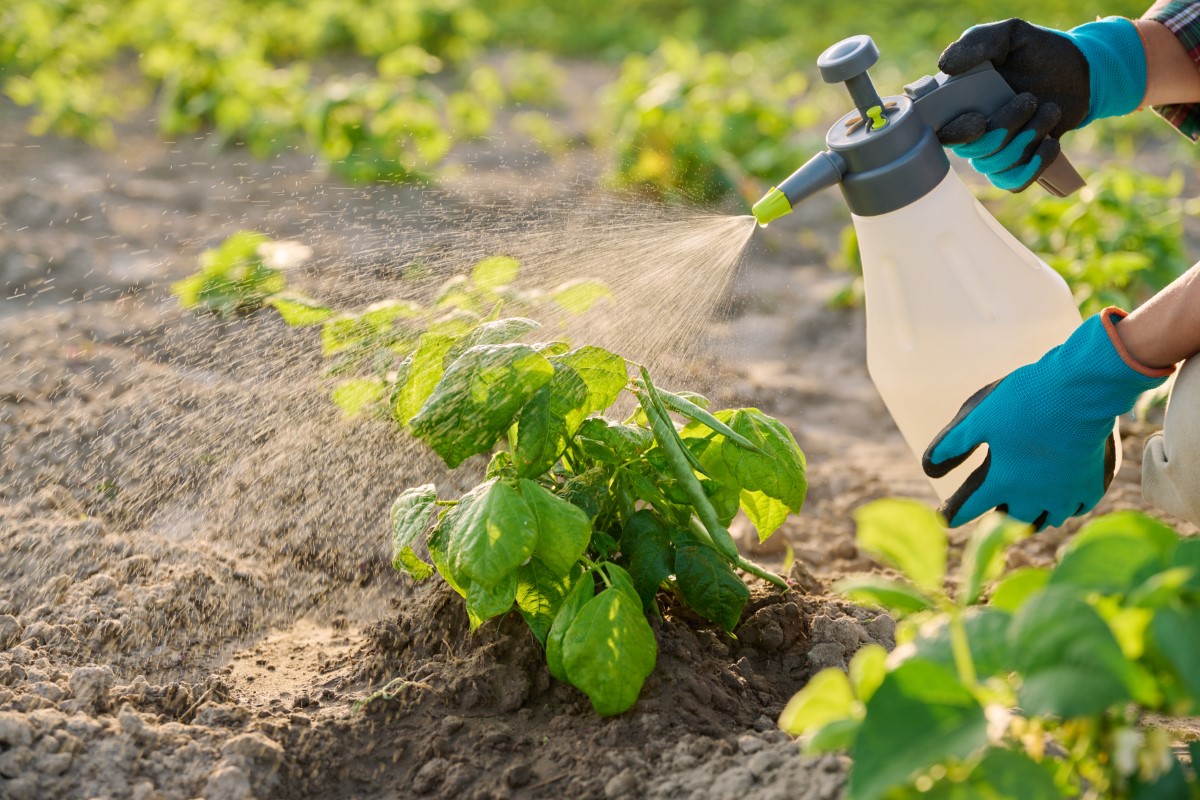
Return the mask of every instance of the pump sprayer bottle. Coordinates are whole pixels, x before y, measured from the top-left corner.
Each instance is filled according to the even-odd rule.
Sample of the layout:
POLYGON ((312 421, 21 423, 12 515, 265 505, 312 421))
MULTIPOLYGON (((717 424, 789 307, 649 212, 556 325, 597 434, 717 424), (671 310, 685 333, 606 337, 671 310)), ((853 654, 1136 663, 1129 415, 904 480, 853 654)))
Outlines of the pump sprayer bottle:
MULTIPOLYGON (((845 82, 856 107, 829 130, 826 151, 819 153, 755 204, 752 212, 762 225, 790 212, 794 205, 822 189, 838 184, 850 208, 861 255, 865 293, 868 371, 891 415, 918 461, 931 441, 972 394, 1066 340, 1082 320, 1065 281, 1007 231, 974 198, 952 169, 935 133, 945 123, 968 110, 990 115, 1015 95, 989 63, 959 76, 927 76, 905 87, 905 95, 879 98, 866 72, 880 55, 869 36, 855 36, 831 46, 816 62, 826 83, 845 82)), ((1053 194, 1066 196, 1084 184, 1064 155, 1059 156, 1038 181, 1053 194)), ((965 463, 932 485, 945 500, 986 457, 983 447, 965 463)), ((1118 438, 1116 467, 1121 463, 1118 438)))

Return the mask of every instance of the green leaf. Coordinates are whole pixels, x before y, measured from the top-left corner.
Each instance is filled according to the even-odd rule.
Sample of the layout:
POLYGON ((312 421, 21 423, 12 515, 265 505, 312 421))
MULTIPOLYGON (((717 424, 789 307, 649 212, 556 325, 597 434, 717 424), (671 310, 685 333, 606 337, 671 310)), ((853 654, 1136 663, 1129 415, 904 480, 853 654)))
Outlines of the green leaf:
POLYGON ((472 632, 487 620, 505 613, 511 609, 516 598, 518 580, 515 571, 504 577, 499 584, 489 590, 478 583, 473 583, 468 586, 466 596, 466 607, 472 632))
POLYGON ((858 718, 843 718, 829 723, 815 730, 804 742, 802 748, 802 753, 806 755, 812 755, 830 752, 837 752, 848 751, 852 749, 858 733, 862 725, 862 720, 858 718))
POLYGON ((594 521, 611 499, 609 488, 611 473, 602 468, 592 468, 567 480, 559 494, 562 499, 581 509, 590 521, 594 521))
POLYGON ((557 366, 562 365, 575 371, 587 386, 586 413, 603 411, 613 404, 628 382, 628 367, 625 359, 603 348, 592 346, 584 346, 559 356, 552 356, 550 360, 557 366))
POLYGON ((1015 612, 1032 596, 1043 588, 1050 580, 1050 571, 1045 568, 1019 568, 1007 574, 993 589, 988 606, 1011 612, 1015 612))
POLYGON ((590 520, 586 513, 576 506, 556 496, 535 482, 523 479, 519 481, 519 490, 534 518, 537 532, 537 542, 532 554, 555 574, 561 576, 568 574, 586 550, 591 534, 590 520))
MULTIPOLYGON (((446 526, 446 518, 454 516, 449 512, 454 509, 449 509, 440 518, 438 523, 431 531, 427 539, 427 546, 430 553, 431 560, 438 572, 448 584, 461 596, 465 598, 471 581, 466 575, 456 572, 448 551, 448 536, 446 526)), ((459 505, 477 498, 467 495, 459 501, 459 505)))
POLYGON ((1139 606, 1145 608, 1158 608, 1175 602, 1185 590, 1196 573, 1192 567, 1173 567, 1150 576, 1127 596, 1126 604, 1130 606, 1139 606))
POLYGON ((1191 538, 1180 542, 1171 557, 1171 567, 1189 568, 1193 570, 1192 575, 1186 585, 1190 591, 1200 593, 1200 538, 1191 538))
POLYGON ((511 284, 518 274, 520 266, 516 259, 506 256, 495 256, 481 260, 475 265, 472 271, 472 281, 477 288, 487 291, 492 291, 501 287, 511 284))
POLYGON ((781 729, 794 736, 805 736, 830 723, 849 718, 862 718, 863 706, 857 702, 847 675, 837 668, 831 667, 822 670, 812 677, 802 690, 791 698, 780 715, 778 724, 781 729))
POLYGON ((286 324, 295 327, 302 327, 320 323, 332 316, 334 312, 330 307, 314 299, 297 292, 283 292, 267 298, 266 303, 274 307, 286 324))
POLYGON ((1062 800, 1063 794, 1057 789, 1049 763, 1037 763, 1021 752, 994 747, 988 749, 983 758, 968 777, 968 784, 977 784, 978 792, 973 796, 992 800, 1062 800))
POLYGON ((445 515, 441 524, 446 530, 446 550, 454 573, 464 575, 485 589, 494 589, 533 554, 537 541, 536 517, 526 501, 508 484, 498 481, 480 486, 476 491, 482 491, 469 499, 465 497, 445 515))
POLYGON ((1068 551, 1095 540, 1105 539, 1112 536, 1137 538, 1151 545, 1164 560, 1168 559, 1179 543, 1181 538, 1170 526, 1141 512, 1129 510, 1106 514, 1091 521, 1080 530, 1067 546, 1068 551))
POLYGON ((1192 709, 1200 709, 1200 612, 1193 608, 1182 610, 1173 606, 1156 610, 1150 627, 1155 645, 1171 665, 1192 698, 1192 709))
POLYGON ((331 392, 332 401, 349 417, 356 417, 366 409, 383 400, 387 390, 386 384, 381 378, 371 378, 353 378, 340 382, 331 392))
POLYGON ((889 652, 878 644, 868 644, 857 651, 849 663, 849 679, 856 697, 860 702, 867 703, 887 674, 886 662, 889 652))
POLYGON ((595 580, 591 571, 583 573, 573 586, 554 617, 545 641, 547 664, 550 672, 557 679, 564 682, 569 682, 563 663, 563 644, 569 628, 584 607, 595 595, 595 580))
POLYGON ((978 524, 964 551, 962 562, 962 588, 959 598, 960 606, 976 603, 985 585, 999 577, 1004 568, 1008 547, 1032 533, 1030 525, 998 515, 991 515, 978 524))
POLYGON ((432 568, 417 557, 411 547, 412 542, 424 531, 437 500, 436 489, 432 483, 404 490, 391 507, 390 514, 392 533, 393 557, 392 564, 395 569, 405 571, 418 580, 424 580, 432 575, 432 568))
POLYGON ((719 411, 715 416, 758 448, 758 452, 748 450, 724 437, 718 437, 701 453, 700 460, 707 472, 710 465, 724 467, 736 487, 750 491, 757 491, 783 503, 791 511, 799 513, 807 492, 806 463, 803 455, 788 429, 778 421, 753 408, 719 411))
POLYGON ((427 333, 420 337, 407 372, 407 379, 396 396, 393 406, 393 418, 402 425, 408 425, 424 404, 444 374, 443 364, 444 356, 454 344, 455 340, 452 336, 427 333))
POLYGON ((1023 682, 1018 692, 1021 708, 1029 715, 1051 715, 1071 717, 1100 713, 1113 705, 1131 699, 1130 688, 1134 680, 1131 668, 1109 627, 1093 608, 1070 586, 1049 586, 1027 601, 1016 614, 1009 630, 1008 641, 1016 669, 1023 675, 1023 682))
POLYGON ((563 365, 555 364, 553 378, 533 395, 521 410, 517 418, 517 436, 514 454, 519 476, 526 477, 541 475, 550 469, 566 449, 568 442, 583 421, 588 393, 587 386, 577 372, 563 365))
POLYGON ((1108 531, 1102 536, 1094 535, 1079 543, 1073 543, 1065 550, 1059 563, 1052 572, 1049 581, 1050 586, 1067 585, 1104 592, 1125 593, 1141 583, 1148 572, 1156 571, 1162 563, 1161 555, 1153 542, 1139 536, 1118 531, 1108 531))
POLYGON ((584 420, 575 436, 575 444, 587 457, 606 463, 617 464, 632 460, 650 448, 653 443, 653 435, 647 430, 639 426, 622 424, 598 417, 584 420))
POLYGON ((478 345, 501 344, 511 342, 541 327, 539 323, 531 319, 515 317, 486 322, 480 325, 457 343, 446 355, 444 361, 446 366, 463 351, 478 345))
POLYGON ((605 284, 589 279, 578 279, 563 284, 550 291, 550 297, 567 311, 573 314, 582 314, 587 312, 594 304, 603 299, 611 297, 612 293, 605 284))
POLYGON ((323 322, 321 331, 322 349, 323 355, 329 356, 344 352, 363 342, 372 332, 369 326, 361 322, 356 315, 345 313, 328 318, 323 322))
POLYGON ((358 318, 364 323, 379 332, 385 332, 391 329, 397 319, 422 319, 426 312, 419 306, 411 302, 397 299, 390 299, 371 304, 358 314, 358 318))
POLYGON ((628 570, 644 608, 649 608, 654 602, 655 596, 661 584, 674 570, 674 555, 668 530, 653 512, 644 509, 636 512, 626 521, 620 537, 621 550, 629 562, 628 570))
POLYGON ((466 351, 448 368, 419 412, 409 423, 414 435, 428 443, 452 469, 469 457, 490 449, 511 425, 515 415, 536 391, 551 380, 554 369, 546 359, 526 344, 482 345, 466 351))
POLYGON ((901 499, 885 499, 872 502, 858 509, 854 514, 857 527, 857 542, 861 549, 898 570, 922 589, 936 593, 941 592, 946 571, 947 537, 943 523, 936 512, 919 501, 901 499))
POLYGON ((534 557, 529 563, 519 568, 516 574, 517 578, 516 600, 519 612, 544 648, 554 620, 565 600, 567 595, 583 573, 582 566, 577 564, 567 575, 557 575, 534 557))
POLYGON ((612 588, 590 599, 573 620, 562 643, 562 664, 569 681, 588 696, 596 712, 603 717, 623 713, 635 704, 645 679, 653 670, 658 652, 655 638, 635 592, 612 588))
POLYGON ((749 589, 733 570, 725 559, 710 547, 699 544, 688 543, 677 547, 675 558, 675 574, 678 587, 688 605, 702 616, 716 623, 726 630, 731 631, 737 626, 743 609, 750 596, 749 589))
MULTIPOLYGON (((1012 622, 1012 616, 1007 612, 992 607, 973 607, 963 612, 963 623, 971 656, 978 679, 996 676, 1004 676, 1011 672, 1013 659, 1008 647, 1007 635, 1012 622)), ((913 657, 937 663, 949 669, 956 669, 950 634, 950 618, 946 615, 942 615, 920 627, 918 636, 914 641, 913 657)))
POLYGON ((899 617, 933 608, 935 604, 932 600, 905 583, 871 575, 861 575, 844 579, 835 585, 835 591, 856 603, 883 608, 899 617))
POLYGON ((944 760, 966 758, 987 742, 987 723, 983 708, 952 671, 938 664, 918 659, 905 662, 887 675, 866 706, 866 716, 855 739, 853 755, 854 764, 850 779, 850 796, 856 800, 879 800, 895 787, 908 785, 915 775, 944 760))
POLYGON ((789 513, 787 506, 781 501, 772 498, 761 492, 742 489, 739 495, 739 505, 757 530, 759 541, 764 541, 772 535, 786 520, 789 513))

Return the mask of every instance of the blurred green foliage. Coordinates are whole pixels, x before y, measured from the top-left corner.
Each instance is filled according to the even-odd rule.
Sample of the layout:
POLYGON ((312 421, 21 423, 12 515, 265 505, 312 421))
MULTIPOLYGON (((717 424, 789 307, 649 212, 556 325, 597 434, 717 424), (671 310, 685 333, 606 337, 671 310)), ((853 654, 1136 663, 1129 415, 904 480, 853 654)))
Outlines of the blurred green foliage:
MULTIPOLYGON (((876 0, 873 4, 729 2, 707 0, 297 0, 12 0, 0 5, 0 84, 10 99, 36 109, 31 130, 75 136, 102 145, 114 141, 113 121, 152 101, 160 131, 168 137, 208 129, 262 157, 299 145, 319 153, 350 180, 425 180, 454 144, 490 133, 501 105, 554 106, 562 77, 547 53, 605 59, 628 57, 610 92, 601 130, 615 133, 615 178, 662 195, 714 200, 747 176, 767 176, 788 168, 802 146, 794 135, 843 109, 844 101, 804 90, 817 53, 843 36, 870 31, 886 55, 881 69, 898 78, 913 62, 932 72, 937 52, 969 24, 1018 14, 1048 25, 1071 25, 1099 13, 1139 14, 1142 5, 1124 0, 1107 3, 876 0), (499 70, 482 63, 487 53, 517 50, 499 70)), ((565 149, 567 136, 526 113, 517 126, 553 150, 565 149)))

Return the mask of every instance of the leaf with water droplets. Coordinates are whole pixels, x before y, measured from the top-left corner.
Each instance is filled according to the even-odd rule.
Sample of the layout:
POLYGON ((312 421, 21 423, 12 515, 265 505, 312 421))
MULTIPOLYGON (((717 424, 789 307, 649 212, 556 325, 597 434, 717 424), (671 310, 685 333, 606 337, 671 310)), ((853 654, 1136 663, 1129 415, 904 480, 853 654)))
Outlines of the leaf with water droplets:
POLYGON ((587 279, 578 279, 563 284, 551 291, 550 295, 552 299, 570 313, 579 315, 585 313, 595 304, 604 299, 612 297, 612 293, 606 285, 598 281, 587 279))
POLYGON ((487 451, 509 429, 517 413, 536 391, 551 380, 555 369, 547 359, 526 344, 482 345, 466 351, 448 368, 419 412, 409 423, 414 434, 432 447, 450 467, 456 467, 469 457, 487 451))
POLYGON ((383 399, 386 392, 385 382, 379 378, 354 378, 339 383, 332 391, 331 396, 334 403, 349 417, 356 417, 366 409, 383 399))
POLYGON ((510 284, 515 280, 519 270, 519 263, 516 259, 506 256, 495 256, 481 260, 474 266, 472 273, 472 281, 477 288, 488 291, 510 284))
POLYGON ((445 356, 456 340, 453 336, 431 333, 426 333, 420 337, 407 371, 405 381, 395 396, 393 404, 393 415, 396 421, 407 426, 431 394, 444 373, 443 361, 445 356))
POLYGON ((426 484, 421 486, 411 488, 402 493, 393 504, 390 513, 392 529, 393 559, 392 564, 395 569, 405 571, 422 581, 432 575, 432 568, 419 559, 411 548, 412 542, 424 531, 437 500, 436 490, 433 484, 426 484))

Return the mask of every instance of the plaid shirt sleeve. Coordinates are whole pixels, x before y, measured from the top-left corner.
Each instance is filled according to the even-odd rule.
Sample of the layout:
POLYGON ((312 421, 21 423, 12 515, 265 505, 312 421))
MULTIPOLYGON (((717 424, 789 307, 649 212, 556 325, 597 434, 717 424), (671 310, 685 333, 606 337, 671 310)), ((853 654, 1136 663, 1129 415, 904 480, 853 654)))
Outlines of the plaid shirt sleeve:
MULTIPOLYGON (((1176 1, 1164 3, 1148 18, 1163 24, 1177 37, 1187 50, 1193 60, 1200 66, 1200 2, 1187 2, 1176 1)), ((1153 110, 1191 140, 1196 141, 1200 136, 1200 103, 1153 106, 1153 110)))

